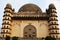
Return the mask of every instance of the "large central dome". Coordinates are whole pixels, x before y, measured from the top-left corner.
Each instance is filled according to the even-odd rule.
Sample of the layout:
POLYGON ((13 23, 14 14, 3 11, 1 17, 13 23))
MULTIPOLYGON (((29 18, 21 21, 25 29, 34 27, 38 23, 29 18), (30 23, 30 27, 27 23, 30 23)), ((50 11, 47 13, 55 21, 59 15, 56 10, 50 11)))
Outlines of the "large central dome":
POLYGON ((42 11, 37 5, 33 4, 27 4, 23 6, 19 9, 19 11, 17 12, 25 11, 23 12, 28 11, 37 11, 35 12, 39 11, 41 14, 42 12, 42 11))

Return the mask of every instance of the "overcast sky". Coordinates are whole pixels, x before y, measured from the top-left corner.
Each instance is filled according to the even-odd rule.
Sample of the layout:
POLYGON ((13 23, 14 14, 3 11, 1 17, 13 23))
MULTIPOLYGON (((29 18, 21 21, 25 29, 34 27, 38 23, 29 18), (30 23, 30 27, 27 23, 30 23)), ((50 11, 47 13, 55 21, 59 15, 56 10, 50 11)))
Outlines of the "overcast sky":
MULTIPOLYGON (((16 13, 22 5, 23 6, 24 4, 31 3, 38 5, 41 8, 42 11, 45 12, 45 10, 48 8, 49 4, 53 3, 56 6, 57 10, 58 19, 59 20, 58 23, 59 23, 59 25, 60 25, 60 0, 0 0, 0 29, 2 27, 2 19, 3 19, 3 15, 4 13, 3 12, 4 12, 4 8, 6 6, 7 3, 10 3, 15 10, 16 13)), ((60 27, 60 26, 59 27, 60 27)))

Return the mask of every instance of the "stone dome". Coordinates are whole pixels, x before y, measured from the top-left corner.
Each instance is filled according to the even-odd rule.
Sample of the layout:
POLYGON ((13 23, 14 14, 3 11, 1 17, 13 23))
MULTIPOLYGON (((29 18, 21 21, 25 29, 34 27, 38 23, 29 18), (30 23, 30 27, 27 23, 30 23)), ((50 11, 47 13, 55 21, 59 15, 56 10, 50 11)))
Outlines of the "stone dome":
POLYGON ((5 8, 6 9, 7 8, 11 9, 12 7, 10 3, 8 3, 5 8))
POLYGON ((27 4, 25 5, 24 5, 20 8, 18 12, 25 11, 23 12, 28 11, 37 11, 35 12, 39 11, 41 14, 42 12, 42 11, 37 5, 33 4, 27 4))

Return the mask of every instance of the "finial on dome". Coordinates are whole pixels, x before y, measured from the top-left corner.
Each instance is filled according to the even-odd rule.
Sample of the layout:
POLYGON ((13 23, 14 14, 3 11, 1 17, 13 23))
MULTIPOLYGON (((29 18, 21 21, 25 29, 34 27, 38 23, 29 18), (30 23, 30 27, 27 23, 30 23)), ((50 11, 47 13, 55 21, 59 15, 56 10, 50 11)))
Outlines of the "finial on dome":
POLYGON ((54 4, 51 3, 49 6, 49 9, 56 9, 54 4))
POLYGON ((10 3, 7 3, 6 7, 4 8, 7 9, 5 8, 12 9, 12 7, 10 3))

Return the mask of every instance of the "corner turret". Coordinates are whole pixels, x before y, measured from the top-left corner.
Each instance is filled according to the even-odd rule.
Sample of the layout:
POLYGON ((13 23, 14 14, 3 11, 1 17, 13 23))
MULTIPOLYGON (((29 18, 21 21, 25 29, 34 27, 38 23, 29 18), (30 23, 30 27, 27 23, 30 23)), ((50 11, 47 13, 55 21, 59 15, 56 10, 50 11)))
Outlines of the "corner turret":
POLYGON ((48 13, 46 14, 49 14, 49 29, 50 33, 49 33, 51 37, 58 38, 58 36, 60 33, 59 34, 59 29, 58 24, 59 26, 58 21, 57 16, 58 18, 57 14, 56 9, 54 5, 55 4, 50 4, 48 10, 47 9, 48 13))
POLYGON ((1 35, 4 39, 6 36, 10 36, 11 32, 10 34, 11 30, 11 17, 13 10, 12 12, 12 8, 11 4, 7 4, 5 8, 4 14, 3 17, 2 29, 1 27, 2 31, 1 30, 2 35, 1 35))

